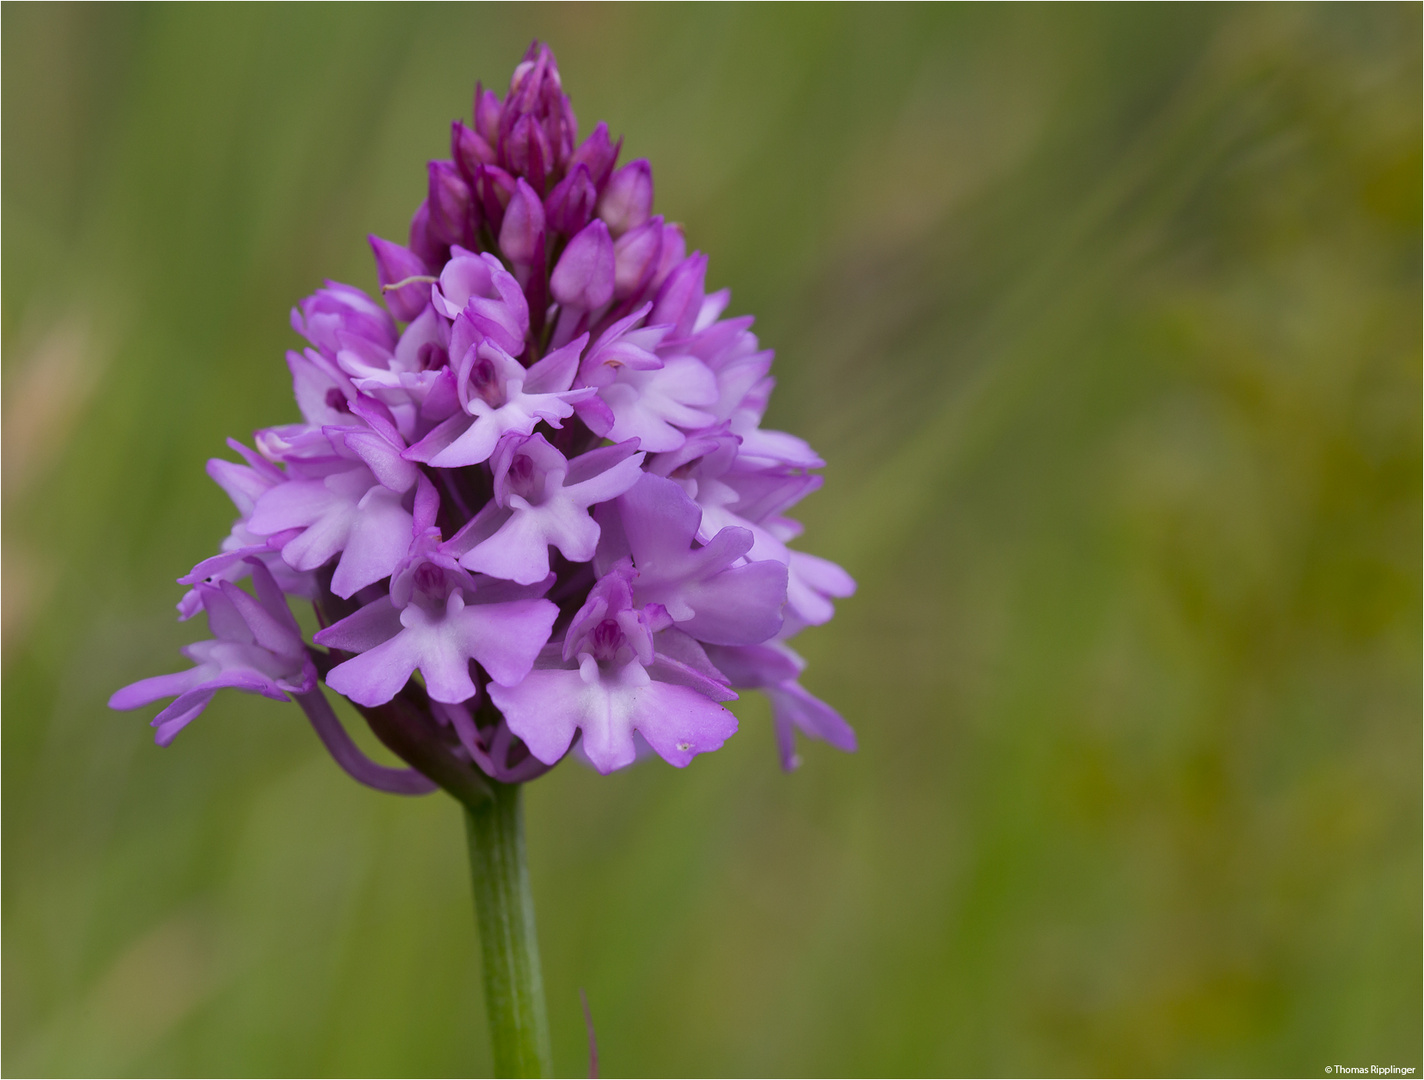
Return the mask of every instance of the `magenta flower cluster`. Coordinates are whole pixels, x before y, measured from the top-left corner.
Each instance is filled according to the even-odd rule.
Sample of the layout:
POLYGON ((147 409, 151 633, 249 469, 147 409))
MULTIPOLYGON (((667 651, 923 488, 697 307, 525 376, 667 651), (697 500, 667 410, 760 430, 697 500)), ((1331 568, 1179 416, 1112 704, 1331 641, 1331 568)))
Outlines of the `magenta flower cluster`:
POLYGON ((748 317, 724 318, 730 293, 705 291, 706 256, 686 251, 682 229, 653 213, 653 177, 645 159, 617 166, 620 149, 601 122, 582 143, 551 52, 536 42, 515 71, 505 100, 477 87, 472 125, 453 123, 451 160, 428 163, 428 195, 413 218, 407 247, 371 236, 382 299, 332 281, 292 312, 292 326, 310 345, 287 356, 302 422, 256 431, 255 450, 230 441, 242 463, 213 459, 207 468, 240 514, 220 551, 183 578, 182 618, 205 612, 213 637, 185 648, 194 668, 137 682, 112 696, 117 709, 175 697, 153 722, 165 746, 225 686, 301 703, 334 757, 359 780, 390 791, 460 790, 475 770, 504 782, 527 780, 574 751, 604 774, 650 751, 678 767, 724 743, 738 725, 724 704, 751 687, 769 694, 783 765, 795 766, 794 731, 854 749, 850 726, 798 683, 803 663, 786 641, 805 627, 826 622, 855 584, 839 566, 788 546, 801 530, 784 512, 820 484, 821 460, 801 438, 760 427, 774 380, 748 317), (337 721, 318 682, 352 701, 376 733, 415 770, 382 768, 363 756, 337 721), (291 597, 313 603, 320 628, 309 645, 287 605, 291 597))

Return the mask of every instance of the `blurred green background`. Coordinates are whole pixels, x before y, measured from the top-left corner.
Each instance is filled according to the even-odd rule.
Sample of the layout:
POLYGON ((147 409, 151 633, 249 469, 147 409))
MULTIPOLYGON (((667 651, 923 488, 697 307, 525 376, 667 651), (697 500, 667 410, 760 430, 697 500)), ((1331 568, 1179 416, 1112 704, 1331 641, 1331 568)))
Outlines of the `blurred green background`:
POLYGON ((809 744, 799 773, 780 774, 763 701, 740 702, 741 734, 682 773, 654 762, 605 780, 569 763, 528 791, 530 853, 559 1071, 587 1069, 577 990, 587 989, 607 1075, 1322 1074, 1326 1065, 1421 1065, 1421 6, 76 6, 3 6, 3 393, 4 397, 3 1068, 8 1075, 469 1075, 489 1068, 460 814, 444 795, 416 801, 369 793, 338 772, 295 708, 230 693, 163 752, 139 715, 105 710, 116 686, 182 666, 174 580, 226 535, 232 507, 202 471, 227 436, 296 418, 285 365, 288 308, 327 277, 374 288, 366 232, 399 239, 478 77, 501 90, 531 37, 551 41, 586 132, 600 117, 653 163, 659 198, 779 357, 770 423, 806 436, 828 459, 826 488, 804 505, 805 548, 842 562, 861 582, 832 625, 802 637, 811 690, 839 706, 861 735, 856 756, 809 744))

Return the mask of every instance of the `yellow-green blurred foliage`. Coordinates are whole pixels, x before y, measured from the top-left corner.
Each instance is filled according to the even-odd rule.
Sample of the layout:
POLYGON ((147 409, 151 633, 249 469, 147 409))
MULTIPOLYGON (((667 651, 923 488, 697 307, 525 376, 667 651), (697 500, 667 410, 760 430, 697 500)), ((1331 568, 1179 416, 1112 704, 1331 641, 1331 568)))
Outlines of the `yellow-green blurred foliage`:
POLYGON ((365 233, 399 238, 477 78, 501 88, 531 37, 550 40, 586 131, 602 117, 654 166, 658 197, 780 358, 771 423, 806 436, 828 459, 826 488, 804 505, 806 548, 844 563, 862 585, 831 625, 804 635, 811 689, 843 709, 863 741, 856 756, 808 745, 798 774, 778 772, 764 703, 741 702, 742 733, 683 773, 654 762, 605 780, 567 763, 528 791, 529 841, 558 1069, 586 1068, 577 988, 587 988, 608 1075, 1322 1074, 1325 1064, 1421 1064, 1420 6, 1386 6, 32 6, 3 8, 4 1070, 11 1075, 469 1075, 489 1067, 460 817, 448 798, 400 799, 362 790, 328 761, 296 708, 229 693, 162 752, 139 714, 110 714, 104 700, 121 683, 182 666, 173 579, 215 548, 233 511, 202 469, 228 436, 296 418, 286 371, 287 309, 327 277, 374 287, 365 233))

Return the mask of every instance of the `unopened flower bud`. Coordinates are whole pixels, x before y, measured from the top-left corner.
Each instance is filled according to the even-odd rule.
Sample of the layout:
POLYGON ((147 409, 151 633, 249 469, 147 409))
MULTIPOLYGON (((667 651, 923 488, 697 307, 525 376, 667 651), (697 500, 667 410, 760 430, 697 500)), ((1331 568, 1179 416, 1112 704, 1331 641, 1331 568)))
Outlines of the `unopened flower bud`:
POLYGON ((378 280, 384 294, 387 307, 400 321, 409 322, 420 314, 430 300, 430 270, 427 264, 411 250, 371 234, 368 239, 375 256, 378 280), (416 281, 387 291, 387 287, 412 278, 426 278, 426 281, 416 281))
POLYGON ((663 225, 661 247, 657 269, 648 285, 649 289, 654 291, 660 288, 675 267, 681 264, 686 257, 686 243, 681 224, 671 223, 663 225))
POLYGON ((452 158, 462 177, 468 185, 473 185, 476 172, 480 165, 491 164, 495 161, 495 154, 493 150, 479 134, 465 126, 460 120, 452 121, 451 148, 452 158))
POLYGON ((570 241, 553 272, 550 284, 555 300, 567 307, 592 310, 605 304, 612 298, 615 278, 615 259, 612 239, 604 222, 596 218, 570 241))
POLYGON ((502 160, 511 173, 527 177, 535 189, 542 192, 551 164, 552 152, 544 131, 533 117, 526 115, 518 118, 503 140, 500 148, 502 160))
POLYGON ((581 164, 587 167, 591 179, 595 187, 601 189, 608 179, 621 149, 622 139, 615 144, 610 142, 607 124, 600 121, 591 135, 575 149, 567 165, 570 174, 581 164))
POLYGON ((498 166, 486 165, 479 168, 475 178, 474 195, 484 220, 496 231, 501 227, 505 210, 515 191, 515 179, 498 166))
POLYGON ((428 201, 422 201, 412 218, 409 233, 409 248, 424 262, 429 266, 441 266, 448 257, 448 245, 441 242, 432 235, 428 201))
POLYGON ((690 334, 702 305, 707 257, 698 251, 675 268, 660 289, 648 320, 650 325, 671 324, 674 328, 670 335, 673 340, 690 334))
POLYGON ((499 246, 505 256, 518 266, 531 266, 543 253, 545 234, 545 213, 543 205, 528 183, 521 178, 516 181, 516 190, 507 207, 499 235, 499 246))
POLYGON ((547 46, 532 46, 513 75, 500 120, 497 147, 502 165, 511 172, 524 175, 542 195, 546 177, 561 175, 573 151, 577 125, 570 103, 564 93, 554 57, 547 46))
POLYGON ((646 159, 637 159, 612 174, 598 204, 598 216, 606 222, 612 234, 616 237, 644 223, 649 217, 653 201, 653 185, 650 166, 646 159))
POLYGON ((580 163, 557 185, 546 200, 545 207, 549 224, 554 231, 571 235, 580 231, 588 222, 592 216, 597 197, 597 189, 587 166, 580 163))
POLYGON ((499 127, 503 109, 498 97, 493 90, 487 90, 482 87, 482 83, 477 82, 474 98, 473 113, 475 131, 491 148, 497 144, 499 135, 499 127))
POLYGON ((445 244, 471 246, 474 238, 471 217, 471 191, 450 162, 433 161, 428 163, 428 199, 430 230, 434 238, 445 244))
POLYGON ((615 297, 621 300, 638 295, 646 288, 659 265, 664 225, 661 215, 655 217, 618 238, 614 243, 615 263, 615 297))

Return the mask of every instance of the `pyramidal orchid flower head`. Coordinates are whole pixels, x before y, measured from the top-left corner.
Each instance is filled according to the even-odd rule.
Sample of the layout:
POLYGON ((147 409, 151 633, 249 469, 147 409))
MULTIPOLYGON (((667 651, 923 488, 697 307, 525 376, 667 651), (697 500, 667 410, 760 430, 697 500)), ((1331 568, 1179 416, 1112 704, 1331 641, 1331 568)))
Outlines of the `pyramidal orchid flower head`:
POLYGON ((549 574, 551 546, 572 563, 587 563, 594 557, 600 537, 600 525, 588 514, 591 507, 613 499, 639 482, 644 455, 636 452, 636 440, 593 449, 569 461, 540 434, 523 436, 516 433, 504 436, 493 458, 493 498, 450 542, 449 549, 457 554, 463 567, 524 584, 535 584, 549 574))
POLYGON ((571 752, 606 773, 653 754, 679 767, 722 745, 738 726, 725 705, 742 689, 767 693, 783 766, 794 767, 798 734, 852 751, 856 737, 836 711, 803 687, 805 664, 786 642, 801 630, 827 622, 855 582, 835 563, 791 547, 801 530, 787 512, 820 484, 821 459, 798 437, 763 427, 773 362, 744 317, 725 317, 731 294, 707 291, 708 257, 688 251, 682 228, 655 214, 651 165, 641 158, 618 167, 621 145, 600 122, 582 142, 552 51, 536 42, 518 65, 504 97, 477 84, 472 115, 451 125, 450 160, 430 162, 406 246, 372 235, 376 293, 330 281, 292 309, 292 325, 308 345, 288 353, 297 420, 255 432, 256 451, 231 442, 242 461, 210 461, 209 472, 233 500, 238 515, 219 550, 185 575, 181 617, 206 612, 213 637, 188 647, 191 670, 139 681, 113 695, 116 709, 173 697, 154 722, 165 746, 224 687, 298 702, 339 764, 364 784, 409 795, 443 787, 460 797, 480 775, 514 784, 535 777, 571 752), (391 769, 366 760, 342 728, 318 684, 344 697, 413 768, 391 769), (313 604, 320 629, 304 642, 290 603, 313 604))

